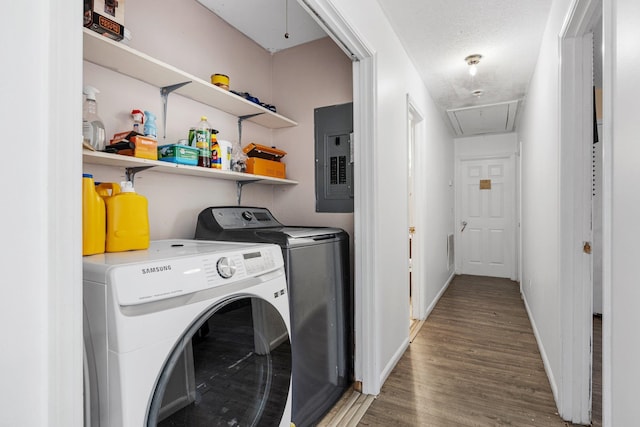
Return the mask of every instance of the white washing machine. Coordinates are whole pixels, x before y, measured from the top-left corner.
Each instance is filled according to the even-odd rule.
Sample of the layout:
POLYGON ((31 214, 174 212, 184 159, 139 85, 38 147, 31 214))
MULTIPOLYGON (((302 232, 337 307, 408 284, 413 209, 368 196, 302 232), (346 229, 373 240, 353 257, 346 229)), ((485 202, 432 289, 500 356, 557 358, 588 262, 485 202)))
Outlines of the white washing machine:
POLYGON ((179 426, 289 426, 291 418, 291 353, 288 297, 281 249, 278 245, 184 240, 152 241, 149 250, 96 255, 83 258, 86 362, 86 408, 92 409, 85 419, 101 427, 179 426))

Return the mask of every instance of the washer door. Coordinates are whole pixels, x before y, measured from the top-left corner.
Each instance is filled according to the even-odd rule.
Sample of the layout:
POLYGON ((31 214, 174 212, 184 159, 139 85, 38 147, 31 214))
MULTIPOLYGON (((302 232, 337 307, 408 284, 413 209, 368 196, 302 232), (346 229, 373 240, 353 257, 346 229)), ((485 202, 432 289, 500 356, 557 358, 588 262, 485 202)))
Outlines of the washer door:
POLYGON ((280 425, 288 399, 291 374, 291 347, 286 325, 275 307, 264 300, 248 297, 235 297, 217 304, 204 313, 185 333, 170 355, 159 377, 150 405, 146 426, 275 426, 280 425))

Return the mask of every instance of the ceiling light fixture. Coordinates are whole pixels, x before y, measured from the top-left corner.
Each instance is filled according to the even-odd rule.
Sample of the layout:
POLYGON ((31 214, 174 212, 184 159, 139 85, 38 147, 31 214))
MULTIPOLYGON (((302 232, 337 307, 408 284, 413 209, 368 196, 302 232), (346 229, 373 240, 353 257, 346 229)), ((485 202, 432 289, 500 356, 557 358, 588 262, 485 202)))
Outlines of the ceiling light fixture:
POLYGON ((473 54, 473 55, 466 56, 465 61, 469 67, 469 73, 472 77, 476 75, 477 73, 477 65, 482 57, 482 55, 478 54, 473 54))
POLYGON ((288 0, 285 0, 285 31, 284 38, 287 39, 289 38, 288 23, 288 0))

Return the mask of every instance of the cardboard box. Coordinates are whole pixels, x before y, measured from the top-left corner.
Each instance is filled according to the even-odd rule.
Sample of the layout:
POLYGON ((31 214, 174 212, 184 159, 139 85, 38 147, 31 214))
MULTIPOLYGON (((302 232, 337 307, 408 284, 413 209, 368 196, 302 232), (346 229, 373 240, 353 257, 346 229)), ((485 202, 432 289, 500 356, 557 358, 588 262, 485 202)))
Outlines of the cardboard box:
POLYGON ((84 26, 90 29, 106 36, 114 40, 119 41, 123 39, 124 35, 124 6, 125 0, 83 0, 84 6, 84 26))
POLYGON ((285 179, 286 175, 286 168, 285 164, 277 161, 273 161, 255 157, 249 157, 246 162, 246 172, 253 174, 285 179))
MULTIPOLYGON (((155 139, 141 135, 138 135, 129 137, 129 141, 134 143, 135 147, 133 150, 129 149, 119 150, 117 154, 131 156, 153 160, 157 160, 158 158, 157 142, 155 139)), ((117 142, 114 137, 111 143, 117 142)))
POLYGON ((159 160, 171 162, 179 164, 191 165, 196 166, 198 163, 199 150, 196 148, 188 146, 176 144, 172 144, 168 145, 165 145, 158 147, 158 158, 159 160))

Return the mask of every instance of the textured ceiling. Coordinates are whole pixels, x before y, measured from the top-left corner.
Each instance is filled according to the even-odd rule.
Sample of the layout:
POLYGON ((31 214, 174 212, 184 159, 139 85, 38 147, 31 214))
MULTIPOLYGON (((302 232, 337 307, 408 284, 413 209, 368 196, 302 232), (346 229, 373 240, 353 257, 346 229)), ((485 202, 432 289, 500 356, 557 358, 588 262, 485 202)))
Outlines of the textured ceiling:
MULTIPOLYGON (((377 0, 422 77, 431 95, 445 118, 446 110, 493 104, 523 99, 536 62, 552 0, 377 0), (472 54, 482 54, 476 77, 470 77, 464 58, 472 54), (482 96, 473 95, 473 91, 482 91, 482 96)), ((267 50, 273 52, 317 39, 326 35, 295 0, 197 0, 267 50), (288 14, 288 40, 284 36, 287 26, 286 14, 288 14)))
POLYGON ((415 64, 436 103, 443 109, 457 108, 515 100, 523 98, 536 63, 542 36, 550 9, 551 0, 410 0, 406 1, 390 0, 378 0, 405 48, 415 64), (470 77, 464 58, 472 54, 482 54, 476 77, 470 77), (480 89, 484 94, 478 97, 471 93, 480 89))

